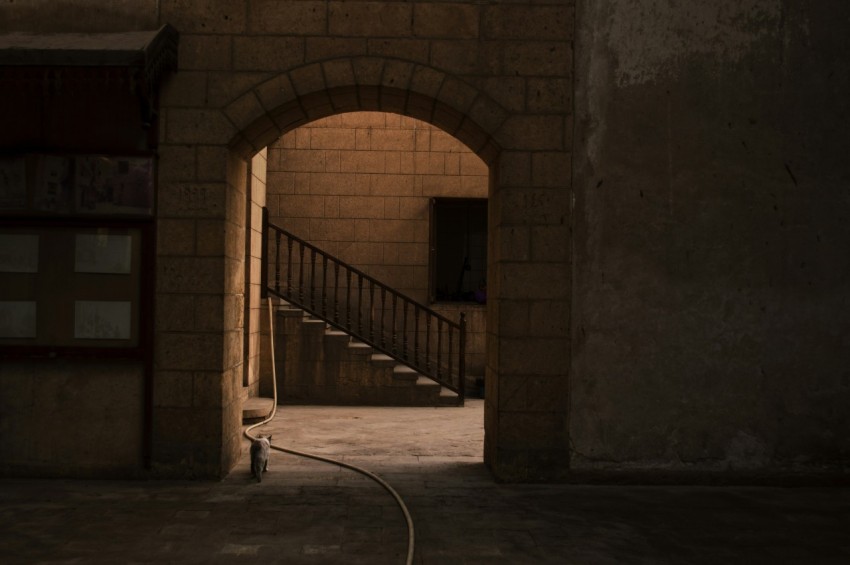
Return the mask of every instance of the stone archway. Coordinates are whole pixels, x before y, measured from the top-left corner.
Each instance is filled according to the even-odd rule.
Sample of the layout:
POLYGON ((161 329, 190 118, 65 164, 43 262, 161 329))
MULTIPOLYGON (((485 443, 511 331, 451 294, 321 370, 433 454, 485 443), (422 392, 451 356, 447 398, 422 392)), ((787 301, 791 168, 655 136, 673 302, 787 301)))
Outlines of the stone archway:
POLYGON ((253 155, 288 131, 313 120, 344 112, 366 110, 392 112, 423 120, 444 130, 464 143, 490 166, 494 167, 499 150, 495 137, 510 114, 489 97, 467 83, 431 68, 403 60, 363 57, 350 59, 338 59, 297 68, 268 80, 234 100, 222 110, 237 132, 231 144, 232 150, 242 157, 253 155))
MULTIPOLYGON (((249 163, 253 156, 287 133, 307 123, 338 114, 355 111, 376 111, 393 113, 419 119, 441 129, 461 142, 481 158, 489 169, 490 191, 494 187, 499 148, 495 136, 508 113, 490 98, 471 86, 432 68, 392 59, 356 58, 337 60, 296 69, 268 80, 231 102, 222 110, 238 131, 229 147, 232 157, 229 161, 231 168, 243 170, 242 162, 249 163), (484 129, 472 116, 473 109, 476 116, 487 119, 491 129, 484 129), (354 84, 345 84, 353 79, 354 84)), ((233 273, 226 279, 233 280, 237 275, 233 273)))
MULTIPOLYGON (((344 112, 363 110, 392 112, 423 120, 446 131, 472 149, 490 168, 490 216, 488 290, 487 381, 485 417, 485 458, 497 477, 510 480, 554 478, 567 472, 566 412, 569 344, 567 324, 569 285, 568 251, 569 199, 556 165, 569 154, 563 151, 566 122, 508 111, 486 92, 461 79, 428 66, 395 58, 351 57, 304 65, 262 80, 217 111, 205 110, 190 115, 191 123, 180 123, 183 130, 194 128, 226 160, 225 181, 209 187, 178 188, 176 198, 190 215, 193 199, 217 217, 210 225, 221 235, 215 257, 185 258, 177 273, 168 273, 170 260, 159 266, 159 276, 169 282, 159 287, 158 301, 169 302, 170 283, 176 276, 181 292, 192 292, 187 283, 193 264, 220 274, 217 282, 210 281, 200 299, 213 302, 220 328, 176 337, 158 331, 156 386, 169 388, 171 373, 182 365, 175 358, 176 349, 184 345, 222 358, 221 366, 210 362, 193 371, 193 397, 207 389, 210 405, 180 410, 158 410, 170 419, 199 422, 214 436, 205 448, 189 436, 184 443, 196 450, 200 458, 211 458, 202 474, 224 475, 239 456, 241 415, 238 391, 242 373, 243 336, 245 194, 250 158, 285 133, 310 121, 344 112), (553 312, 562 319, 556 324, 532 325, 531 318, 553 312)), ((169 445, 155 437, 155 454, 169 468, 179 467, 166 450, 156 450, 156 445, 169 445)), ((161 198, 168 204, 172 186, 161 187, 161 198)))
MULTIPOLYGON (((221 477, 231 469, 240 451, 238 388, 243 376, 245 247, 244 196, 248 157, 274 137, 303 121, 352 109, 384 109, 422 119, 443 129, 470 146, 492 168, 489 314, 495 321, 489 335, 486 460, 501 479, 556 479, 567 470, 567 374, 570 368, 571 228, 575 3, 455 2, 314 2, 221 0, 141 2, 106 10, 102 2, 62 0, 56 9, 81 16, 58 20, 26 6, 11 7, 6 29, 31 33, 115 33, 152 31, 167 23, 179 32, 178 68, 162 86, 157 117, 149 134, 156 152, 156 201, 153 281, 155 310, 141 313, 141 323, 153 326, 152 386, 139 402, 144 404, 142 473, 163 477, 221 477)), ((51 470, 93 475, 109 472, 107 467, 90 467, 84 457, 74 462, 50 460, 51 470)), ((137 401, 132 391, 99 390, 98 402, 137 401)), ((133 440, 139 430, 129 429, 115 441, 133 440)), ((90 363, 120 375, 102 358, 90 363)), ((26 460, 25 468, 39 467, 43 462, 26 460)), ((116 130, 117 122, 96 126, 116 130)), ((74 425, 71 416, 55 421, 74 425)))

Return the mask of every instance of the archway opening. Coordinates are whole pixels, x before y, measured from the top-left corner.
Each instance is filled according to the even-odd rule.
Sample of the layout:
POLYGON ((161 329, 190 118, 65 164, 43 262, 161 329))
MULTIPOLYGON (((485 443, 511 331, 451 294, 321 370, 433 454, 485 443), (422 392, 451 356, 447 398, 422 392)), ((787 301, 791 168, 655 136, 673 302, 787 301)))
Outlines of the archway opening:
MULTIPOLYGON (((487 218, 486 207, 489 185, 489 167, 455 137, 418 119, 387 112, 365 111, 344 113, 317 120, 286 133, 253 158, 250 174, 247 253, 254 264, 261 252, 255 220, 263 204, 268 210, 269 221, 451 320, 466 314, 466 381, 463 386, 470 396, 482 398, 485 366, 487 218), (452 288, 445 288, 446 271, 451 271, 452 288)), ((246 345, 261 342, 259 291, 256 280, 246 286, 246 345)), ((250 364, 243 385, 257 387, 260 366, 250 364)), ((246 264, 246 277, 257 279, 258 266, 246 264)), ((321 401, 316 396, 299 400, 321 401)))
MULTIPOLYGON (((507 113, 498 104, 469 85, 425 68, 410 68, 409 89, 393 87, 394 73, 388 73, 389 65, 375 86, 364 84, 353 85, 343 76, 343 86, 332 86, 336 80, 327 75, 320 81, 307 80, 315 66, 270 79, 232 102, 224 110, 224 114, 237 129, 229 145, 227 225, 242 229, 242 235, 236 238, 245 249, 240 257, 251 259, 229 261, 225 274, 225 294, 232 292, 247 305, 238 323, 245 346, 245 354, 263 357, 257 344, 262 331, 255 332, 250 309, 259 310, 259 270, 258 252, 251 248, 255 240, 261 246, 258 207, 265 205, 265 185, 270 179, 267 169, 270 159, 277 158, 267 150, 279 139, 307 124, 353 112, 383 112, 401 119, 413 118, 427 124, 434 131, 464 145, 471 151, 466 159, 479 158, 487 172, 487 196, 492 199, 497 180, 500 147, 492 137, 504 123, 507 113), (245 195, 245 187, 253 183, 262 188, 251 196, 245 195), (262 205, 257 201, 262 191, 262 205)), ((495 357, 485 351, 497 328, 490 328, 487 333, 480 331, 476 337, 479 354, 477 372, 496 375, 495 357)), ((242 387, 242 397, 260 391, 263 379, 244 376, 245 370, 240 364, 242 383, 257 383, 242 387)), ((483 448, 493 443, 493 404, 488 402, 484 411, 488 437, 483 448)), ((469 389, 472 394, 484 395, 483 374, 470 373, 474 378, 469 389)), ((486 240, 488 257, 495 248, 493 232, 489 231, 486 240)), ((494 263, 487 264, 488 278, 474 281, 476 287, 492 278, 494 263)), ((482 319, 495 307, 491 302, 479 309, 482 319)), ((488 223, 499 217, 492 206, 488 206, 488 223)), ((493 279, 490 292, 498 292, 498 280, 493 279)), ((487 388, 493 390, 494 378, 488 378, 487 388)), ((334 224, 326 218, 321 218, 326 228, 334 224)), ((356 77, 360 75, 359 63, 354 65, 356 77)), ((229 450, 229 457, 238 455, 238 451, 229 450)), ((229 425, 225 428, 236 432, 238 428, 229 425)), ((238 435, 225 432, 235 441, 238 435)), ((232 423, 233 411, 228 411, 232 423)), ((375 77, 363 75, 370 81, 375 77)))
MULTIPOLYGON (((246 285, 245 342, 249 357, 243 382, 249 393, 272 396, 268 367, 270 356, 263 353, 265 323, 256 264, 261 245, 256 219, 263 205, 267 208, 269 221, 384 283, 451 320, 466 314, 465 396, 482 412, 486 358, 486 308, 487 202, 490 172, 487 164, 454 136, 419 119, 388 112, 362 111, 334 114, 290 130, 253 157, 249 168, 246 251, 246 285), (437 268, 453 271, 451 288, 436 287, 447 276, 436 272, 437 268)), ((310 346, 305 337, 288 335, 280 342, 293 341, 278 353, 278 397, 281 404, 357 404, 357 397, 367 404, 409 405, 416 402, 398 383, 386 383, 388 393, 353 392, 339 396, 340 369, 326 367, 338 359, 304 359, 310 346)), ((483 451, 483 436, 476 449, 479 462, 483 451)), ((452 418, 449 407, 444 417, 452 418)), ((478 423, 483 430, 483 413, 478 423)))

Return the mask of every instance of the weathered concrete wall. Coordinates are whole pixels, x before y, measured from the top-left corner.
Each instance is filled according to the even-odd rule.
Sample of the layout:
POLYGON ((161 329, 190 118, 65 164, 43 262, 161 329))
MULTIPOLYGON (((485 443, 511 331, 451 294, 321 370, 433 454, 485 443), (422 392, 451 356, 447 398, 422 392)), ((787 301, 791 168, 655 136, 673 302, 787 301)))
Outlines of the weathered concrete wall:
POLYGON ((577 12, 574 249, 575 268, 570 432, 573 470, 622 470, 727 471, 758 474, 844 469, 850 460, 850 286, 848 166, 848 67, 850 6, 841 2, 814 3, 793 0, 641 1, 581 0, 577 12))
POLYGON ((4 361, 0 365, 0 397, 3 401, 0 413, 0 475, 69 476, 133 477, 142 475, 143 439, 143 370, 137 363, 69 361, 42 361, 29 363, 4 361))
POLYGON ((3 9, 0 13, 0 30, 25 31, 40 33, 106 33, 126 31, 153 30, 159 27, 159 11, 160 0, 13 0, 4 3, 3 9))

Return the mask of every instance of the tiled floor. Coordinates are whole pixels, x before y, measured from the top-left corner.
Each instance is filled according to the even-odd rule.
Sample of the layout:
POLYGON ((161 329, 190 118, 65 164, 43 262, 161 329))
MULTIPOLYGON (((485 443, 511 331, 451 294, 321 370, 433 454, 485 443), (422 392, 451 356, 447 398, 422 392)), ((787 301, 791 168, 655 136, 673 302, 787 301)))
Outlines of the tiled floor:
MULTIPOLYGON (((482 401, 472 401, 464 408, 376 408, 284 407, 262 433, 273 433, 275 443, 330 456, 371 469, 392 484, 405 500, 416 524, 416 564, 615 563, 748 563, 850 563, 850 489, 800 488, 571 486, 567 485, 506 485, 495 483, 481 462, 482 401)), ((346 469, 273 451, 269 471, 259 485, 251 479, 246 456, 224 482, 138 482, 0 479, 0 563, 175 563, 404 564, 407 531, 403 516, 391 496, 372 481, 346 469)))

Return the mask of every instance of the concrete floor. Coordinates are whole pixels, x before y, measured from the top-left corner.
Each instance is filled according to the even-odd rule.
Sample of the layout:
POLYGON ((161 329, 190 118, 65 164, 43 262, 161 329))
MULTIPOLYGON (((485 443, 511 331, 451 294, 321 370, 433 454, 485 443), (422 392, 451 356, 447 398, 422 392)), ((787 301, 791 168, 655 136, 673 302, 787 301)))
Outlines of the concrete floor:
MULTIPOLYGON (((405 499, 416 526, 416 564, 463 564, 732 563, 850 563, 850 489, 809 488, 572 486, 568 485, 505 485, 495 483, 482 463, 483 401, 472 400, 463 408, 284 407, 262 433, 273 433, 274 443, 330 456, 368 468, 388 480, 405 499)), ((373 482, 346 469, 273 451, 269 471, 260 485, 250 478, 247 454, 224 482, 138 482, 0 479, 0 563, 174 563, 401 564, 406 554, 406 524, 393 499, 373 482)))

